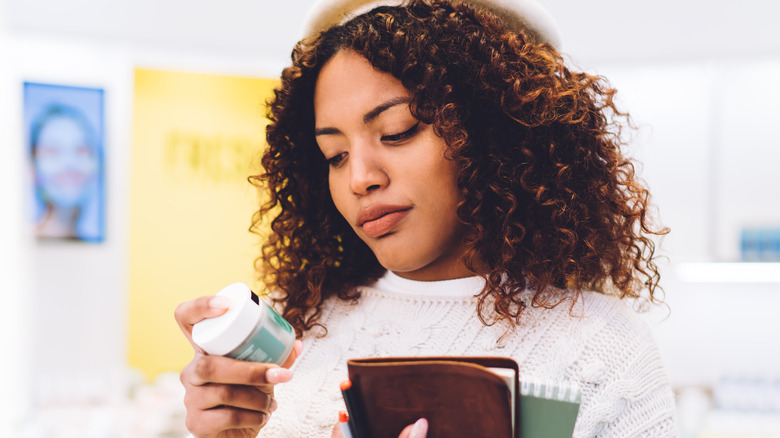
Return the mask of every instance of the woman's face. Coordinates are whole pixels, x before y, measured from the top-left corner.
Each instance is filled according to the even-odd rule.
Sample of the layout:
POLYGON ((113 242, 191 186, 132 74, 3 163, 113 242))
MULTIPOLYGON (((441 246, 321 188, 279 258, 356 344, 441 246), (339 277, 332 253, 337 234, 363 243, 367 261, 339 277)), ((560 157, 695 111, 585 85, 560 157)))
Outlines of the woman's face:
POLYGON ((365 58, 351 50, 342 50, 324 65, 317 80, 314 98, 316 140, 329 166, 329 188, 335 205, 357 234, 371 249, 384 267, 404 277, 417 280, 441 280, 471 275, 463 263, 465 226, 457 219, 456 208, 462 196, 456 185, 455 163, 445 157, 446 144, 431 128, 413 117, 409 109, 410 94, 396 77, 374 69, 365 58))
POLYGON ((47 200, 56 206, 68 208, 76 207, 82 204, 87 194, 87 186, 93 180, 97 170, 97 160, 85 132, 76 120, 68 117, 55 117, 46 122, 40 132, 34 151, 35 174, 37 182, 47 200))

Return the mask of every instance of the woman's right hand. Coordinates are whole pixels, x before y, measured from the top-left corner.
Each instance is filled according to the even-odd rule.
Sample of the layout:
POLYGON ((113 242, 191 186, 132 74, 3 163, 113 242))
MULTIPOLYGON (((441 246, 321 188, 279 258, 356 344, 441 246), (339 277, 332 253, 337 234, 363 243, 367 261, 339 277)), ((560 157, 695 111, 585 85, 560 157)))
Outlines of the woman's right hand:
POLYGON ((175 309, 176 322, 195 349, 195 358, 181 371, 180 378, 185 389, 186 427, 196 438, 255 438, 277 406, 273 397, 275 384, 290 381, 293 373, 288 369, 302 351, 302 342, 297 339, 292 352, 281 368, 277 365, 243 361, 221 356, 209 356, 192 341, 191 333, 194 324, 204 319, 219 316, 227 310, 230 301, 222 297, 206 296, 182 303, 175 309))

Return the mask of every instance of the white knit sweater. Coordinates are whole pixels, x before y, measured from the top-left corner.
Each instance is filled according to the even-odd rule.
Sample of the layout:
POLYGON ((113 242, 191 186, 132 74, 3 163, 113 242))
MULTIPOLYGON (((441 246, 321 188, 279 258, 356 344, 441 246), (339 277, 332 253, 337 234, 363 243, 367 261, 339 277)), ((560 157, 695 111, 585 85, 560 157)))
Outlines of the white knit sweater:
POLYGON ((287 438, 329 438, 339 410, 345 409, 338 384, 347 378, 346 365, 347 358, 413 355, 486 355, 511 357, 519 363, 522 378, 578 385, 582 391, 582 400, 573 437, 676 437, 674 398, 656 347, 646 324, 622 300, 596 293, 586 293, 570 312, 571 303, 564 303, 552 309, 530 308, 524 313, 524 324, 503 338, 507 325, 484 326, 477 317, 475 296, 485 283, 479 277, 433 282, 415 282, 388 273, 372 286, 362 288, 362 297, 354 303, 333 298, 324 304, 321 322, 327 327, 327 336, 315 328, 304 335, 304 351, 293 367, 294 379, 290 382, 276 386, 276 397, 279 407, 261 432, 260 437, 287 438))

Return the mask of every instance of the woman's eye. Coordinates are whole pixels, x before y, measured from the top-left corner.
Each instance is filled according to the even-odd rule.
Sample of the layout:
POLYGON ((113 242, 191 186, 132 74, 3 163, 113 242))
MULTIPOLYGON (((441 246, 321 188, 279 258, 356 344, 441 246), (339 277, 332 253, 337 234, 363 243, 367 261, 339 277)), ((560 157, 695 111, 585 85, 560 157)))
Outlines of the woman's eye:
POLYGON ((398 142, 405 140, 413 136, 419 128, 420 122, 417 122, 416 124, 406 131, 402 132, 402 133, 390 135, 386 135, 382 137, 382 141, 391 143, 398 142))
POLYGON ((340 153, 326 160, 329 166, 333 167, 337 167, 344 159, 346 157, 346 153, 340 153))

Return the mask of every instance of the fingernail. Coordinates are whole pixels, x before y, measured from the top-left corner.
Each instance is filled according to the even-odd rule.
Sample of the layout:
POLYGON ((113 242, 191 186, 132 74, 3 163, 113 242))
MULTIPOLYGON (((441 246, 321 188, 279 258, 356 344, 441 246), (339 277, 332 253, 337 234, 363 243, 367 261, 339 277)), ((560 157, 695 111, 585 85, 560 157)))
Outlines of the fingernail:
POLYGON ((216 311, 223 311, 229 308, 231 303, 230 299, 226 297, 222 296, 214 296, 209 301, 209 308, 216 311))
POLYGON ((288 369, 279 367, 277 368, 273 368, 268 370, 266 374, 266 378, 269 383, 283 383, 287 382, 292 379, 293 373, 288 369))
POLYGON ((272 413, 276 411, 278 407, 278 404, 275 399, 271 399, 270 407, 269 409, 272 413))
POLYGON ((428 427, 428 423, 425 418, 421 418, 415 422, 409 434, 409 438, 425 438, 427 434, 428 427))

